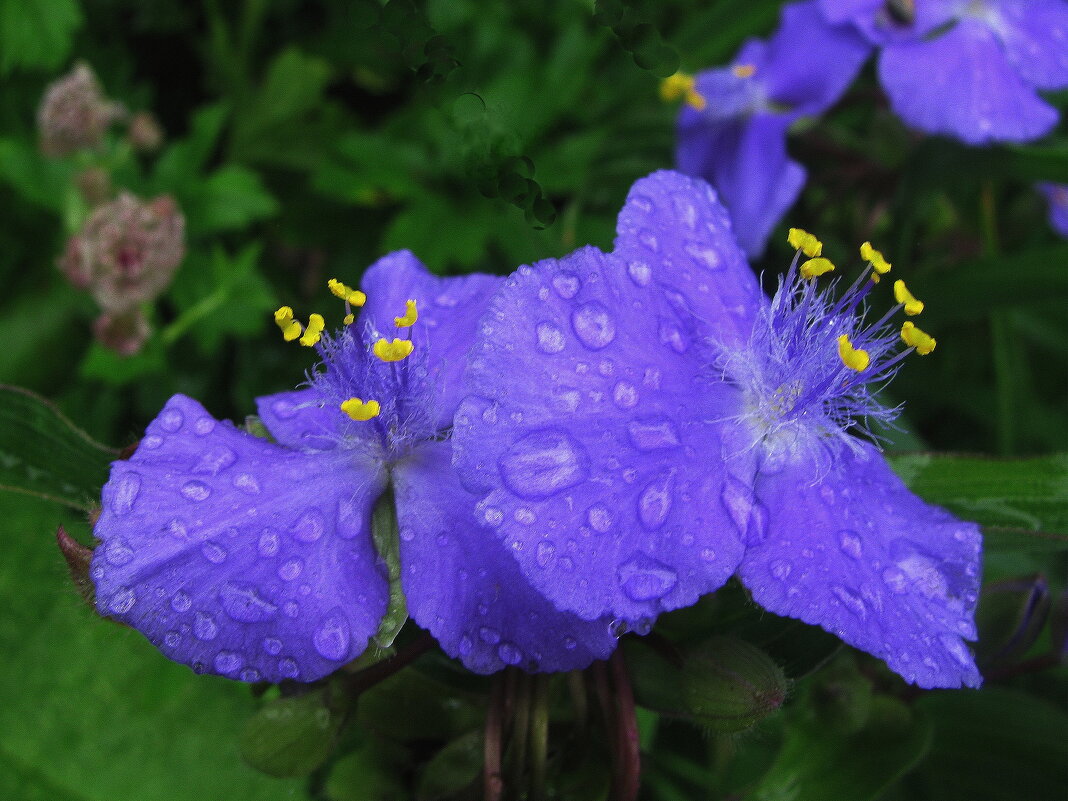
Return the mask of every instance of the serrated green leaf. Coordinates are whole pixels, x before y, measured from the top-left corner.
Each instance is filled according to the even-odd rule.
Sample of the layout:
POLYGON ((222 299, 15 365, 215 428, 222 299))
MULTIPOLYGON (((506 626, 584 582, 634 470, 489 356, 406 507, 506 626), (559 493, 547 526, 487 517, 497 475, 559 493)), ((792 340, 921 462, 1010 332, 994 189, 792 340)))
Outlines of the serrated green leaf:
POLYGON ((229 109, 226 103, 216 103, 199 109, 193 114, 188 136, 169 145, 157 161, 152 181, 156 192, 172 191, 177 187, 197 182, 219 140, 228 117, 229 109))
POLYGON ((69 54, 74 34, 82 23, 82 14, 77 0, 0 0, 0 75, 7 74, 20 67, 51 69, 59 67, 66 59, 69 54))
POLYGON ((256 221, 276 215, 280 205, 264 186, 258 174, 248 168, 235 164, 230 164, 218 170, 186 192, 182 199, 182 207, 186 214, 189 232, 193 236, 243 228, 256 221))
POLYGON ((873 699, 867 725, 856 734, 846 735, 816 721, 795 719, 787 725, 783 746, 770 770, 766 773, 748 798, 757 801, 868 801, 878 797, 886 788, 920 761, 931 743, 932 725, 924 716, 915 714, 901 702, 885 697, 873 699))
POLYGON ((118 451, 96 442, 78 428, 49 401, 24 389, 0 385, 0 489, 32 495, 74 507, 88 510, 92 506, 101 486, 106 482, 110 463, 117 457, 118 451))
POLYGON ((1008 529, 1056 535, 1051 541, 1052 545, 1068 546, 1068 480, 1068 453, 1028 459, 1011 460, 936 454, 913 454, 890 457, 891 466, 911 489, 929 502, 944 506, 965 519, 975 521, 990 530, 1008 529))

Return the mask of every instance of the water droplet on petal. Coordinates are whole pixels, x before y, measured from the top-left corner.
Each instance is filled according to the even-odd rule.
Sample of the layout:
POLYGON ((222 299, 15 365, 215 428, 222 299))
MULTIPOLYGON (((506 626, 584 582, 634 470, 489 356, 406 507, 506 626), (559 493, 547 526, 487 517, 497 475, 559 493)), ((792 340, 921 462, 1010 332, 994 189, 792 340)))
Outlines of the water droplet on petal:
POLYGON ((547 354, 553 354, 558 353, 564 349, 565 345, 565 338, 563 333, 557 326, 549 322, 545 321, 537 324, 535 331, 537 338, 537 345, 538 349, 547 354))
POLYGON ((271 529, 264 529, 258 541, 257 548, 259 554, 264 557, 269 557, 273 556, 278 552, 280 545, 280 539, 278 533, 271 529))
POLYGON ((584 304, 574 311, 571 318, 572 328, 576 336, 584 346, 592 350, 598 350, 604 348, 612 342, 616 334, 616 325, 613 315, 606 306, 598 301, 591 301, 584 304))
POLYGON ((642 553, 637 553, 618 567, 617 573, 624 593, 633 601, 644 602, 661 598, 674 588, 678 580, 678 575, 676 570, 642 553))
POLYGON ((194 426, 195 433, 202 436, 212 433, 216 425, 216 421, 209 417, 204 417, 197 420, 194 426))
POLYGON ((460 656, 466 656, 473 650, 473 643, 469 636, 463 635, 459 641, 458 646, 458 652, 460 656))
POLYGON ((628 432, 631 443, 639 450, 645 452, 676 447, 680 444, 677 431, 673 423, 665 418, 647 419, 631 421, 628 425, 628 432))
POLYGON ((832 487, 826 485, 822 485, 819 490, 820 495, 826 505, 831 506, 835 504, 836 500, 836 495, 832 487))
POLYGON ((903 571, 895 567, 889 567, 882 571, 882 579, 892 591, 898 594, 904 593, 907 589, 907 580, 903 571))
POLYGON ((552 542, 547 540, 538 543, 536 550, 536 561, 540 567, 545 568, 552 562, 555 555, 555 547, 552 542))
POLYGON ((639 518, 643 526, 650 531, 656 530, 663 525, 669 514, 672 503, 672 494, 673 472, 669 472, 649 483, 642 492, 638 500, 638 508, 639 518))
POLYGON ((278 638, 268 637, 263 640, 262 646, 265 653, 274 656, 279 654, 282 650, 283 644, 278 638))
POLYGON ((518 496, 530 499, 544 499, 582 482, 588 477, 590 460, 585 448, 568 434, 562 431, 546 429, 529 434, 516 441, 499 462, 505 484, 518 496))
POLYGON ((606 533, 612 528, 613 522, 613 517, 606 505, 598 503, 590 507, 587 512, 587 519, 591 527, 596 531, 600 533, 606 533))
POLYGON ((323 658, 338 661, 345 659, 348 653, 350 641, 350 632, 348 623, 339 609, 335 609, 329 613, 313 635, 313 644, 316 650, 323 658))
POLYGON ((777 579, 781 581, 786 580, 792 570, 792 565, 789 561, 781 559, 775 559, 770 562, 769 567, 771 574, 777 579))
POLYGON ((325 532, 326 524, 323 513, 315 508, 309 508, 295 522, 290 532, 294 538, 302 542, 310 543, 319 540, 325 532))
POLYGON ((177 409, 173 408, 169 408, 164 410, 158 418, 161 427, 168 432, 175 433, 181 428, 184 422, 184 415, 177 409))
POLYGON ((122 587, 111 597, 107 607, 109 611, 114 614, 123 614, 129 611, 135 603, 136 599, 134 591, 130 588, 126 587, 122 587))
POLYGON ((191 606, 192 601, 189 595, 182 591, 176 592, 171 601, 171 606, 173 610, 180 613, 188 611, 191 606))
POLYGON ((709 271, 718 271, 722 266, 720 258, 714 249, 695 242, 689 242, 685 247, 687 254, 709 271))
POLYGON ((246 473, 238 473, 232 480, 233 486, 238 489, 249 495, 256 495, 260 493, 261 489, 259 482, 252 474, 246 473))
POLYGON ((121 566, 130 562, 134 556, 134 552, 128 541, 122 537, 116 537, 109 540, 104 547, 104 557, 109 564, 116 566, 121 566))
POLYGON ((181 635, 175 631, 168 631, 164 636, 164 644, 170 648, 175 648, 181 643, 181 635))
POLYGON ((535 523, 537 518, 533 511, 524 507, 519 507, 513 514, 514 519, 519 523, 525 525, 531 525, 535 523))
POLYGON ((205 483, 198 481, 189 481, 184 484, 181 489, 181 494, 187 499, 198 502, 206 500, 211 494, 211 489, 205 483))
POLYGON ((851 613, 863 619, 867 617, 867 609, 862 599, 844 586, 837 585, 831 588, 833 593, 851 613))
POLYGON ((261 596, 255 586, 250 584, 239 584, 228 582, 220 587, 219 596, 220 602, 226 614, 233 620, 243 623, 251 623, 260 622, 273 618, 277 611, 277 606, 261 596))
POLYGON ((673 351, 680 354, 685 353, 689 346, 689 340, 678 325, 666 320, 662 320, 659 325, 658 336, 660 344, 665 345, 673 351))
POLYGON ((218 635, 218 627, 212 615, 204 612, 197 612, 194 619, 193 630, 194 635, 198 640, 205 641, 213 640, 218 635))
POLYGON ((298 409, 295 403, 287 399, 279 399, 274 402, 271 408, 273 413, 280 419, 291 419, 297 414, 298 409))
POLYGON ((277 572, 280 578, 285 581, 291 581, 295 579, 301 574, 304 564, 301 559, 290 559, 280 565, 277 572))
POLYGON ((515 665, 522 661, 523 656, 521 651, 514 644, 507 642, 503 642, 498 647, 498 654, 501 660, 506 664, 511 665, 515 665))
POLYGON ((479 638, 485 643, 489 645, 496 645, 500 640, 500 633, 495 629, 488 627, 481 627, 479 630, 479 638))
POLYGON ((640 396, 637 388, 631 383, 627 381, 619 381, 615 386, 613 392, 613 400, 617 407, 624 410, 628 410, 633 408, 638 404, 640 396))
POLYGON ((576 640, 572 637, 569 636, 564 638, 563 643, 565 650, 574 650, 578 644, 576 640))
POLYGON ((636 261, 628 264, 627 270, 630 277, 636 285, 643 287, 649 284, 652 275, 652 271, 649 265, 644 262, 636 261))
POLYGON ((125 472, 117 481, 113 489, 111 496, 110 508, 115 515, 125 515, 131 511, 135 503, 141 488, 141 476, 134 472, 125 472))
POLYGON ((164 440, 163 438, 157 435, 149 435, 142 439, 139 445, 139 449, 150 450, 154 450, 159 448, 163 444, 164 440))
POLYGON ((240 655, 235 652, 229 651, 220 651, 216 656, 214 660, 214 667, 217 672, 224 675, 236 672, 243 664, 243 660, 240 655))
POLYGON ((493 506, 486 506, 483 511, 483 518, 487 524, 494 528, 498 527, 503 523, 504 515, 502 511, 498 508, 493 506))
POLYGON ((573 298, 578 292, 581 286, 578 276, 571 273, 561 273, 554 276, 551 282, 554 289, 561 298, 568 299, 573 298))
POLYGON ((286 657, 280 660, 278 666, 278 670, 281 675, 285 677, 295 679, 299 677, 300 673, 298 664, 294 659, 286 657))
POLYGON ((250 683, 260 681, 262 678, 262 674, 254 668, 246 667, 240 671, 240 680, 250 683))
POLYGON ((231 448, 220 446, 205 452, 192 470, 193 473, 199 474, 216 475, 233 465, 237 459, 236 453, 231 448))
POLYGON ((856 532, 851 530, 843 530, 838 533, 840 547, 844 553, 854 559, 860 559, 862 555, 862 544, 860 539, 856 532))
POLYGON ((700 556, 703 561, 709 562, 713 562, 716 558, 716 554, 714 550, 709 548, 705 548, 700 551, 700 556))

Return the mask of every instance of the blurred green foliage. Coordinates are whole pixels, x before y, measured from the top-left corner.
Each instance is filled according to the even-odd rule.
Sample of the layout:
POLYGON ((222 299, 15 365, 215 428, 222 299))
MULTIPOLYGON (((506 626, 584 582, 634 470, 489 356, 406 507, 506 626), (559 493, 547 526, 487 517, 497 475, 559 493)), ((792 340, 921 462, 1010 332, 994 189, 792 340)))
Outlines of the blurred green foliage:
MULTIPOLYGON (((270 316, 287 302, 301 314, 334 308, 324 284, 332 276, 354 285, 365 267, 390 250, 407 247, 439 274, 498 273, 587 244, 611 247, 616 214, 633 180, 672 163, 674 108, 660 103, 657 81, 680 65, 689 72, 724 62, 746 37, 770 32, 781 4, 767 0, 638 2, 414 0, 201 0, 0 0, 0 281, 0 379, 53 399, 59 411, 18 390, 0 393, 0 484, 37 497, 1 492, 0 597, 0 797, 16 800, 356 799, 478 797, 489 682, 466 676, 434 654, 364 694, 354 710, 332 707, 327 689, 256 702, 244 686, 193 674, 166 661, 137 634, 97 620, 70 585, 51 536, 59 523, 88 543, 88 528, 71 509, 88 508, 114 450, 134 441, 172 392, 194 394, 217 416, 243 421, 254 396, 293 387, 310 365, 307 352, 283 344, 270 316), (173 284, 149 312, 154 334, 137 356, 121 358, 92 340, 93 303, 61 276, 54 262, 89 210, 74 184, 87 167, 105 167, 113 184, 145 197, 170 193, 187 216, 187 254, 173 284), (157 116, 166 137, 158 153, 133 153, 116 126, 100 150, 54 160, 38 152, 35 116, 43 92, 78 59, 92 64, 108 97, 157 116), (243 730, 245 759, 278 775, 309 774, 307 779, 273 779, 251 770, 238 755, 243 730)), ((867 238, 884 251, 925 303, 938 354, 908 362, 886 400, 908 402, 898 446, 923 453, 896 457, 895 468, 920 495, 986 525, 988 581, 1043 573, 1053 596, 1064 593, 1068 430, 1068 246, 1048 230, 1034 180, 1068 181, 1068 133, 1064 128, 1035 145, 978 150, 909 132, 888 112, 870 66, 839 105, 820 121, 803 123, 789 147, 809 171, 809 184, 757 269, 769 280, 789 262, 784 228, 796 224, 820 234, 831 257, 842 262, 867 238), (944 455, 950 452, 1028 458, 1010 461, 944 455)), ((684 646, 699 619, 721 622, 701 635, 743 638, 782 665, 790 687, 785 703, 748 735, 710 734, 694 720, 643 713, 639 722, 645 761, 644 798, 860 799, 1053 798, 1063 791, 1068 673, 1047 656, 1059 646, 1047 625, 1011 664, 994 665, 981 692, 914 694, 872 660, 840 653, 836 641, 814 628, 760 614, 733 584, 697 607, 668 616, 658 628, 671 647, 684 646)), ((608 744, 593 735, 558 745, 546 757, 566 798, 603 798, 608 788, 608 744)), ((559 676, 547 689, 550 732, 594 698, 559 676)), ((1064 111, 1068 93, 1050 97, 1064 111)))

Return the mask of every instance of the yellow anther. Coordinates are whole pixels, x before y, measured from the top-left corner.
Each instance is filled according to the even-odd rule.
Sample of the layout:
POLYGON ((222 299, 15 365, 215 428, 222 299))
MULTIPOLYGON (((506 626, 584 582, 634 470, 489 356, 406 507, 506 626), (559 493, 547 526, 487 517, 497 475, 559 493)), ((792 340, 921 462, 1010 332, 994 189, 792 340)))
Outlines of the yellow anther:
POLYGON ((331 278, 328 282, 328 287, 333 295, 348 302, 351 306, 362 307, 366 301, 366 296, 363 292, 350 287, 336 279, 331 278))
POLYGON ((375 342, 373 348, 373 353, 381 360, 387 362, 394 362, 402 360, 412 353, 414 346, 410 340, 395 339, 388 341, 383 338, 375 342))
POLYGON ((905 321, 902 326, 901 333, 901 338, 909 347, 913 347, 921 355, 926 355, 932 352, 936 346, 936 340, 917 327, 910 321, 905 321))
POLYGON ((672 102, 684 97, 686 103, 698 111, 704 110, 706 103, 705 98, 695 89, 695 77, 686 73, 680 72, 660 81, 660 97, 667 102, 672 102))
POLYGON ((794 228, 790 228, 788 234, 788 243, 797 250, 801 250, 804 254, 810 258, 818 257, 822 255, 822 242, 813 235, 802 229, 794 228))
POLYGON ((817 258, 812 258, 802 263, 800 269, 802 276, 807 279, 810 279, 834 270, 835 266, 826 258, 819 257, 817 258))
POLYGON ((294 319, 292 307, 284 306, 276 310, 274 314, 275 321, 283 333, 284 341, 292 341, 301 335, 302 331, 302 327, 300 323, 294 319))
POLYGON ((397 327, 411 327, 417 321, 418 317, 417 304, 415 300, 410 299, 406 301, 406 310, 405 315, 393 318, 397 327))
POLYGON ((754 64, 737 64, 732 67, 732 71, 733 75, 739 78, 748 78, 753 76, 757 70, 754 64))
POLYGON ((884 275, 891 270, 891 263, 887 262, 881 252, 873 248, 869 242, 864 242, 860 247, 860 256, 867 262, 871 264, 873 271, 871 278, 873 282, 878 283, 881 275, 884 275))
POLYGON ((354 421, 367 421, 379 415, 380 411, 380 405, 378 401, 372 400, 364 401, 357 397, 352 397, 340 404, 340 409, 354 421))
POLYGON ((309 321, 304 333, 300 338, 299 343, 304 346, 310 347, 318 343, 325 326, 324 318, 318 314, 314 313, 309 316, 309 321))
POLYGON ((910 316, 917 315, 922 312, 924 308, 924 304, 913 296, 906 287, 902 280, 896 280, 894 286, 894 292, 895 298, 898 303, 903 304, 905 313, 910 316))
POLYGON ((870 358, 868 352, 862 349, 855 349, 852 345, 847 335, 843 334, 838 337, 838 351, 841 359, 845 366, 857 372, 861 372, 867 369, 870 363, 870 358))
POLYGON ((355 315, 350 313, 344 316, 343 321, 344 325, 349 325, 353 323, 355 319, 355 315))

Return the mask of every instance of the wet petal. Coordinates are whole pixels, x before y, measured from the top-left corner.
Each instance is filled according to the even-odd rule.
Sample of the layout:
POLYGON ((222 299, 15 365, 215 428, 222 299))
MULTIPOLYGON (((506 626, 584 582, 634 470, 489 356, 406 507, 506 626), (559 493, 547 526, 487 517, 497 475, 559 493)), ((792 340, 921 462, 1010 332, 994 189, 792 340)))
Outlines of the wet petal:
POLYGON ((748 548, 739 573, 757 603, 769 610, 823 627, 850 644, 880 658, 909 681, 925 688, 979 686, 981 679, 965 640, 975 640, 974 614, 979 586, 981 539, 978 526, 960 521, 944 510, 925 503, 906 488, 874 448, 864 443, 857 454, 845 447, 833 466, 822 468, 808 459, 785 465, 778 473, 758 475, 756 494, 768 509, 767 539, 748 548))
POLYGON ((1061 0, 1001 0, 996 9, 995 31, 1001 40, 1010 62, 1026 82, 1039 89, 1059 89, 1068 86, 1068 4, 1061 0))
POLYGON ((757 312, 764 300, 754 273, 748 265, 735 239, 740 234, 736 223, 733 233, 731 220, 716 194, 704 181, 669 171, 659 171, 635 183, 619 216, 614 254, 624 261, 632 282, 642 288, 660 288, 685 298, 687 308, 707 326, 711 335, 727 346, 747 341, 757 312))
POLYGON ((99 611, 137 628, 167 656, 196 670, 248 681, 294 679, 312 682, 360 654, 387 607, 388 588, 373 551, 369 531, 370 507, 384 487, 380 468, 347 455, 301 453, 266 442, 211 417, 197 401, 176 394, 152 423, 131 460, 115 462, 103 495, 103 509, 94 533, 101 541, 91 565, 99 611))
POLYGON ((443 442, 426 446, 394 471, 401 544, 402 579, 409 612, 417 623, 431 632, 446 652, 477 673, 491 673, 514 664, 528 671, 561 671, 584 668, 594 660, 607 658, 617 643, 609 630, 610 618, 588 621, 558 610, 526 580, 513 556, 475 518, 476 496, 463 489, 451 466, 451 443, 443 442))
POLYGON ((969 144, 985 144, 998 141, 1022 142, 1040 137, 1053 128, 1058 118, 1057 111, 1042 100, 1017 72, 991 30, 976 20, 961 20, 952 29, 932 40, 898 44, 883 49, 879 62, 879 74, 894 111, 909 125, 924 131, 956 137, 969 144))
POLYGON ((407 300, 417 300, 418 321, 409 331, 418 348, 425 339, 428 350, 427 369, 436 376, 438 416, 442 422, 451 418, 460 399, 459 384, 465 354, 475 334, 478 320, 485 310, 490 296, 503 282, 502 277, 480 274, 451 277, 435 277, 410 251, 398 251, 380 259, 367 269, 360 283, 367 299, 356 325, 372 324, 382 335, 391 339, 398 335, 393 319, 404 314, 407 300))
POLYGON ((282 445, 301 450, 330 450, 335 448, 342 436, 350 434, 350 420, 335 406, 328 406, 324 403, 322 394, 312 389, 306 389, 278 393, 256 399, 258 415, 274 439, 282 445))
POLYGON ((687 605, 724 583, 741 556, 741 537, 719 499, 726 479, 715 421, 737 408, 737 392, 721 383, 704 382, 701 336, 677 306, 686 302, 651 281, 643 268, 587 247, 563 259, 520 269, 495 297, 472 351, 468 382, 474 396, 462 403, 454 424, 455 459, 467 487, 483 495, 476 514, 511 549, 531 584, 558 606, 591 621, 608 614, 631 622, 649 619, 664 610, 687 605))

